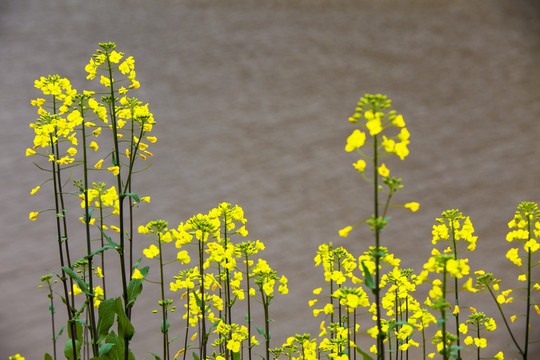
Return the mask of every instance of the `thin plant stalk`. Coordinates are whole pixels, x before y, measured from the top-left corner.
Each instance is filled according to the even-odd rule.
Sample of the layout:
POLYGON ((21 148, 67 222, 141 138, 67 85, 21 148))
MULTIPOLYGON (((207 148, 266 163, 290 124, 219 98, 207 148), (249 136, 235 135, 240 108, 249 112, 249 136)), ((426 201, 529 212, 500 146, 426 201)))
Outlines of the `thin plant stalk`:
MULTIPOLYGON (((88 267, 88 276, 90 291, 93 291, 93 272, 92 270, 93 258, 91 246, 90 223, 89 205, 88 198, 88 181, 87 158, 87 152, 85 128, 84 111, 83 101, 81 98, 79 105, 81 111, 82 121, 81 131, 83 146, 83 158, 84 194, 85 212, 84 217, 86 236, 87 255, 88 267)), ((99 350, 97 342, 97 333, 96 320, 93 302, 93 295, 89 302, 89 306, 88 310, 90 318, 91 340, 91 344, 94 358, 99 355, 99 350)), ((86 296, 90 299, 90 295, 86 296)))
MULTIPOLYGON (((379 252, 380 240, 380 229, 378 224, 374 225, 375 234, 375 290, 376 309, 378 336, 377 337, 377 358, 381 360, 385 360, 384 341, 385 336, 382 331, 381 312, 380 285, 380 272, 379 268, 380 264, 380 256, 379 252)), ((374 217, 377 223, 379 216, 378 190, 378 139, 377 135, 373 135, 373 150, 374 156, 373 160, 374 168, 373 166, 374 189, 374 217)))
MULTIPOLYGON (((65 301, 68 319, 68 323, 70 327, 73 355, 73 359, 78 359, 77 353, 76 342, 77 334, 76 325, 72 318, 74 314, 71 306, 72 302, 70 300, 68 289, 66 273, 63 269, 65 265, 62 243, 63 238, 61 229, 59 204, 58 185, 57 172, 55 166, 56 161, 58 158, 57 152, 55 152, 54 147, 52 147, 53 155, 55 160, 52 165, 53 181, 56 216, 57 234, 59 250, 60 262, 62 270, 61 275, 61 280, 63 285, 65 301)), ((53 137, 50 133, 50 139, 52 145, 53 143, 53 137)), ((65 212, 62 212, 62 216, 65 216, 65 212)))
MULTIPOLYGON (((456 345, 458 346, 457 355, 458 353, 458 359, 461 359, 460 340, 460 331, 459 333, 460 318, 459 311, 455 315, 456 330, 457 336, 457 341, 456 345)), ((458 260, 457 253, 457 248, 455 236, 455 231, 453 217, 449 221, 451 228, 454 260, 458 260)), ((456 277, 454 278, 455 298, 455 306, 459 308, 459 295, 458 278, 456 277)))
POLYGON ((245 255, 246 272, 247 294, 247 310, 248 344, 248 359, 250 360, 252 359, 251 332, 251 311, 250 296, 250 292, 249 267, 249 256, 246 250, 245 255))
POLYGON ((158 233, 159 258, 160 270, 160 285, 161 295, 162 317, 162 322, 163 344, 163 360, 169 360, 169 353, 168 330, 167 309, 167 305, 165 301, 164 290, 164 283, 162 251, 162 242, 161 235, 162 234, 158 233))

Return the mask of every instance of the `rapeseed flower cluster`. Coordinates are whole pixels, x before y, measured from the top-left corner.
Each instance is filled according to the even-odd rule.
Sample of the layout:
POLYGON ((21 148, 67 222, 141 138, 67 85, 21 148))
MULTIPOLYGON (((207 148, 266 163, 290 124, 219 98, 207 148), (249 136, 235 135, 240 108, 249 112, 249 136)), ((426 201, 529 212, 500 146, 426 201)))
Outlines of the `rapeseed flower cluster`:
MULTIPOLYGON (((235 243, 233 238, 249 236, 243 209, 237 205, 233 206, 228 203, 220 203, 217 207, 204 214, 198 214, 181 223, 175 228, 168 229, 168 223, 162 220, 153 221, 139 228, 140 233, 146 234, 156 242, 142 251, 147 258, 157 257, 161 260, 161 254, 168 251, 161 248, 168 243, 174 243, 177 250, 176 260, 186 268, 181 270, 169 285, 169 291, 180 293, 180 300, 185 299, 183 319, 187 322, 186 339, 199 339, 197 345, 186 345, 177 354, 185 353, 188 347, 195 347, 199 349, 199 358, 205 358, 206 348, 210 344, 216 348, 215 356, 227 358, 246 349, 250 352, 253 347, 259 344, 259 340, 253 334, 251 320, 251 298, 262 305, 266 316, 264 326, 256 329, 258 333, 263 336, 268 349, 270 340, 268 310, 277 294, 288 294, 287 277, 278 275, 269 265, 267 261, 260 258, 254 259, 265 247, 260 240, 235 243), (248 312, 246 316, 247 326, 232 321, 232 308, 239 305, 242 300, 247 302, 248 312)), ((160 262, 160 268, 167 264, 160 262)))

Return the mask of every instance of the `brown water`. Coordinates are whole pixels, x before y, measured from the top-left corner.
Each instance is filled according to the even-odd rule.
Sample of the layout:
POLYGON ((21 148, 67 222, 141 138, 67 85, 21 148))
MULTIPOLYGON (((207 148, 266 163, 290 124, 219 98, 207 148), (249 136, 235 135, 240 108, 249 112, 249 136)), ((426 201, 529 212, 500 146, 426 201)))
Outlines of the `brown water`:
MULTIPOLYGON (((516 269, 504 258, 509 246, 505 240, 506 227, 519 201, 539 201, 540 151, 540 10, 536 1, 249 1, 5 0, 0 3, 0 117, 3 128, 0 184, 3 190, 1 230, 0 358, 19 352, 29 359, 41 358, 51 347, 45 290, 37 288, 41 274, 58 269, 52 219, 44 214, 34 224, 27 220, 29 211, 51 207, 46 191, 30 197, 28 191, 46 178, 23 155, 33 136, 27 124, 37 117, 28 102, 39 95, 32 82, 40 76, 59 73, 70 78, 77 89, 89 88, 83 68, 99 42, 115 41, 121 51, 134 56, 141 88, 137 96, 148 101, 157 121, 153 168, 136 180, 137 191, 152 196, 152 202, 138 213, 140 223, 162 217, 175 224, 226 201, 244 206, 251 238, 266 242, 266 257, 277 271, 289 277, 290 294, 278 300, 272 310, 272 333, 275 347, 293 333, 318 332, 318 323, 307 304, 313 289, 322 285, 322 273, 313 270, 313 260, 318 244, 330 241, 344 245, 357 256, 372 244, 370 232, 356 229, 346 241, 337 237, 337 230, 370 214, 370 190, 350 165, 358 159, 342 150, 353 127, 346 120, 363 93, 386 93, 407 122, 411 135, 410 158, 389 164, 393 175, 402 176, 405 188, 395 202, 419 201, 420 212, 392 211, 393 219, 384 233, 383 244, 403 260, 402 266, 419 269, 430 253, 431 226, 442 211, 457 207, 472 218, 479 239, 477 251, 471 257, 472 270, 483 268, 506 280, 515 279, 516 269)), ((137 333, 133 342, 137 358, 149 357, 148 351, 160 352, 159 317, 147 311, 157 307, 147 288, 134 310, 137 333)), ((509 340, 494 306, 485 294, 461 302, 494 316, 499 325, 498 337, 490 336, 486 357, 501 349, 510 355, 509 340)), ((534 313, 531 331, 540 338, 539 317, 534 313)), ((530 355, 540 356, 540 348, 533 344, 530 355)), ((137 253, 149 244, 139 243, 137 253)))

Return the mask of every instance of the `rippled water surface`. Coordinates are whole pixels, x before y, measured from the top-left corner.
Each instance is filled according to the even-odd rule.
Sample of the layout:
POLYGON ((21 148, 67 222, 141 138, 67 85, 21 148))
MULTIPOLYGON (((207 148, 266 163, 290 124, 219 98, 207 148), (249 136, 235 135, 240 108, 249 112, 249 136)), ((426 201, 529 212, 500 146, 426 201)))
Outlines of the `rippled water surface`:
MULTIPOLYGON (((27 212, 51 207, 50 193, 43 191, 31 197, 28 191, 47 178, 23 154, 34 138, 28 124, 37 118, 28 101, 39 96, 32 82, 40 76, 57 73, 69 77, 77 90, 94 86, 85 80, 84 66, 100 42, 115 41, 119 49, 136 58, 137 75, 142 85, 136 96, 149 102, 156 119, 153 167, 134 180, 139 193, 152 196, 152 202, 138 211, 138 223, 161 217, 175 224, 226 201, 244 206, 250 238, 266 242, 266 257, 277 271, 289 277, 290 294, 272 305, 272 333, 275 347, 292 333, 317 332, 319 323, 306 303, 313 289, 322 285, 322 273, 313 269, 313 257, 321 242, 344 244, 356 256, 373 244, 369 231, 356 228, 346 240, 336 236, 339 229, 370 215, 371 191, 351 166, 358 158, 344 151, 345 140, 354 128, 346 121, 363 93, 387 93, 396 110, 403 114, 411 134, 410 157, 389 163, 393 175, 402 177, 406 188, 396 197, 396 203, 418 201, 422 206, 416 214, 393 208, 391 221, 383 236, 383 244, 402 259, 402 267, 420 268, 431 252, 431 226, 442 211, 457 207, 472 219, 479 241, 470 262, 473 270, 485 269, 508 281, 517 273, 505 258, 507 225, 519 201, 540 201, 540 11, 535 1, 284 1, 3 0, 0 4, 0 119, 2 128, 0 184, 2 188, 0 274, 0 358, 19 352, 31 360, 51 351, 46 292, 38 288, 40 275, 58 269, 52 213, 45 213, 31 224, 27 212)), ((137 358, 149 357, 148 351, 160 352, 159 316, 148 311, 157 307, 150 283, 134 310, 136 332, 133 345, 137 358)), ((486 357, 500 349, 510 353, 500 317, 486 295, 463 299, 462 305, 482 309, 499 322, 498 337, 490 336, 486 357)), ((534 313, 531 332, 538 339, 540 318, 534 313)), ((135 249, 139 254, 148 244, 141 239, 135 249)), ((540 357, 540 347, 533 345, 530 353, 540 357)), ((170 266, 169 277, 179 270, 170 266)), ((172 331, 182 328, 177 320, 172 331)), ((83 243, 73 251, 82 253, 83 243)), ((58 302, 59 317, 64 312, 58 302)))

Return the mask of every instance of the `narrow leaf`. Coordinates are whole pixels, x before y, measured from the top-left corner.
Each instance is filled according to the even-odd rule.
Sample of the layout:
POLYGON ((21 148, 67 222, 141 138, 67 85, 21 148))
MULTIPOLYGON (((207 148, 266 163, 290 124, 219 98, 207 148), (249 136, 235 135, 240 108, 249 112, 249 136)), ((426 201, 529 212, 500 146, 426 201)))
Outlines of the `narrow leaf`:
POLYGON ((363 360, 373 360, 373 358, 368 354, 358 347, 356 347, 357 352, 362 355, 363 360))
POLYGON ((365 277, 365 285, 370 289, 373 291, 376 288, 375 283, 372 276, 369 271, 363 260, 362 262, 362 266, 365 274, 364 279, 365 277))
POLYGON ((265 336, 265 331, 262 329, 256 326, 255 327, 257 331, 261 336, 265 336))
POLYGON ((62 268, 64 271, 66 273, 76 282, 81 290, 86 294, 90 296, 92 296, 92 295, 89 291, 87 283, 80 278, 74 271, 67 267, 63 266, 62 268))
POLYGON ((134 199, 136 203, 137 202, 140 202, 140 200, 139 196, 135 193, 124 193, 125 196, 128 196, 134 199))

